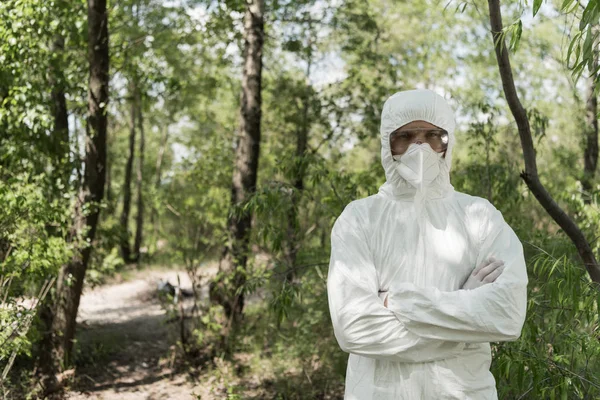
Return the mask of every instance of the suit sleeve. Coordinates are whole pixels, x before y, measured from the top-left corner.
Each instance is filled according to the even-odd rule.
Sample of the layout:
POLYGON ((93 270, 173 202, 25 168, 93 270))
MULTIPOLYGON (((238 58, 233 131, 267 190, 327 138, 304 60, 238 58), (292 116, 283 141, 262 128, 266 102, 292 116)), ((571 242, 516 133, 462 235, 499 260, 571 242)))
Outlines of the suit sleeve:
POLYGON ((505 261, 505 269, 496 281, 473 290, 462 290, 447 292, 431 287, 418 287, 410 283, 402 283, 389 290, 388 305, 408 330, 420 337, 469 343, 516 340, 520 335, 525 318, 527 303, 527 285, 528 281, 522 245, 512 228, 505 222, 500 212, 486 200, 484 210, 480 215, 480 245, 477 260, 477 265, 492 256, 505 261))
POLYGON ((327 285, 330 312, 335 336, 342 350, 346 352, 376 359, 411 363, 432 361, 455 357, 463 352, 466 344, 449 341, 425 338, 408 330, 392 311, 383 305, 383 301, 378 295, 379 288, 377 274, 365 235, 350 204, 336 222, 331 233, 331 254, 327 285))

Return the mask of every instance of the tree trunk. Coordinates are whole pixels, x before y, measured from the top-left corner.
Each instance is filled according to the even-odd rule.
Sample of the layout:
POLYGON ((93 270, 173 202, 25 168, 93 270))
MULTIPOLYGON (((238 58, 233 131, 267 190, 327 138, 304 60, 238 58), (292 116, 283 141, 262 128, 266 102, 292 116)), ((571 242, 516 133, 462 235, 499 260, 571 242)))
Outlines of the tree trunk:
MULTIPOLYGON (((71 233, 73 242, 83 243, 80 252, 76 252, 70 262, 60 270, 56 292, 56 307, 53 318, 50 356, 54 365, 60 365, 64 368, 72 364, 73 341, 75 337, 76 319, 86 271, 94 240, 100 211, 99 203, 103 200, 106 168, 106 139, 109 67, 108 18, 105 0, 88 0, 88 58, 89 64, 88 109, 86 128, 86 147, 84 163, 84 177, 78 196, 71 233)), ((58 388, 46 386, 47 393, 58 388)))
POLYGON ((227 223, 230 239, 224 250, 219 266, 219 274, 217 279, 211 283, 211 302, 221 304, 224 308, 232 327, 236 328, 241 320, 244 304, 243 291, 237 292, 245 284, 246 278, 245 271, 249 247, 249 237, 252 217, 251 212, 242 209, 256 188, 261 128, 261 115, 262 57, 264 37, 264 0, 249 0, 246 4, 244 27, 244 63, 242 81, 240 120, 232 184, 231 207, 237 211, 231 213, 227 223))
MULTIPOLYGON (((165 125, 158 154, 157 156, 156 167, 155 194, 158 195, 162 178, 162 167, 164 155, 167 147, 169 132, 169 127, 171 118, 169 118, 169 122, 165 125)), ((152 206, 150 221, 153 228, 153 235, 154 249, 155 251, 157 246, 158 232, 158 211, 156 206, 152 206)))
POLYGON ((502 36, 502 21, 499 0, 488 0, 489 10, 493 41, 500 74, 506 99, 517 125, 524 157, 525 170, 520 175, 538 201, 573 242, 593 282, 600 285, 600 269, 589 243, 575 222, 564 212, 547 191, 540 181, 537 170, 535 151, 529 123, 526 112, 519 99, 515 86, 507 48, 502 36))
MULTIPOLYGON (((286 252, 286 256, 288 267, 286 275, 286 279, 291 282, 296 275, 296 262, 301 238, 299 233, 300 229, 300 223, 298 213, 298 207, 304 186, 304 178, 306 170, 306 155, 310 126, 308 117, 311 88, 310 81, 310 77, 312 62, 312 52, 309 51, 307 62, 305 91, 303 100, 303 104, 301 124, 297 133, 297 138, 295 155, 294 178, 293 185, 294 189, 291 198, 290 206, 288 214, 288 240, 286 252)), ((309 32, 313 31, 309 27, 309 32)))
MULTIPOLYGON (((60 66, 53 65, 50 70, 50 83, 52 86, 51 99, 52 97, 52 111, 54 122, 54 128, 52 136, 52 143, 53 149, 56 155, 55 162, 56 170, 61 179, 62 183, 66 188, 71 170, 68 168, 70 152, 69 141, 68 116, 63 79, 61 76, 60 66)), ((53 52, 60 53, 64 50, 64 38, 61 36, 57 36, 52 45, 53 52)))
POLYGON ((131 185, 134 159, 135 155, 136 120, 137 106, 137 86, 133 80, 130 86, 131 105, 130 114, 130 118, 129 153, 125 169, 125 177, 123 191, 123 205, 120 222, 122 229, 121 246, 121 254, 125 263, 129 263, 131 260, 131 251, 129 239, 129 220, 131 205, 131 185))
POLYGON ((140 135, 139 151, 137 169, 137 204, 136 227, 136 231, 134 245, 134 261, 139 263, 141 259, 140 250, 142 242, 143 228, 143 213, 144 209, 143 194, 143 175, 145 139, 144 134, 143 106, 141 93, 138 90, 138 126, 140 135))
MULTIPOLYGON (((68 115, 63 81, 61 77, 60 65, 53 65, 50 70, 49 82, 52 87, 51 96, 51 110, 54 122, 51 145, 55 156, 54 161, 56 176, 60 178, 65 190, 69 190, 68 183, 71 171, 69 167, 70 149, 68 115)), ((52 356, 52 329, 54 318, 53 310, 54 296, 51 290, 41 305, 39 311, 39 317, 42 323, 42 337, 40 341, 40 350, 36 366, 41 376, 43 387, 56 386, 56 377, 60 370, 60 365, 57 358, 52 356)), ((55 52, 62 52, 64 48, 64 40, 63 36, 57 36, 51 46, 55 52)), ((61 196, 62 193, 57 192, 55 196, 61 196)), ((46 230, 54 230, 51 226, 46 230)))
POLYGON ((163 137, 162 135, 161 144, 159 150, 156 163, 156 175, 155 186, 156 188, 160 187, 162 176, 162 165, 164 156, 167 146, 168 139, 169 133, 169 124, 168 122, 164 128, 163 137))
MULTIPOLYGON (((598 108, 596 88, 596 76, 590 76, 587 81, 586 117, 586 141, 584 155, 584 175, 582 181, 582 185, 584 192, 584 201, 587 205, 591 203, 591 195, 593 188, 593 182, 597 165, 598 155, 598 121, 597 117, 598 113, 598 108)), ((597 60, 594 60, 593 67, 591 74, 594 72, 598 64, 597 60)))
POLYGON ((53 344, 56 339, 52 332, 52 328, 54 319, 53 305, 55 300, 50 291, 44 302, 41 305, 39 309, 39 316, 42 326, 41 339, 39 345, 39 355, 36 364, 36 368, 40 382, 46 394, 55 392, 58 388, 58 376, 61 370, 60 360, 60 356, 56 351, 56 346, 53 344))
POLYGON ((107 149, 106 172, 105 197, 107 204, 107 215, 114 215, 115 213, 116 205, 114 201, 114 194, 112 186, 112 167, 113 169, 112 155, 110 149, 114 147, 115 134, 114 133, 117 127, 117 125, 112 118, 107 125, 107 149))
MULTIPOLYGON (((114 210, 114 207, 112 207, 113 194, 112 189, 112 177, 111 173, 112 167, 111 168, 112 163, 111 159, 108 158, 108 154, 107 153, 107 157, 106 180, 106 200, 108 204, 109 202, 109 210, 110 210, 109 214, 113 214, 114 210)), ((110 145, 107 147, 110 148, 110 145)))

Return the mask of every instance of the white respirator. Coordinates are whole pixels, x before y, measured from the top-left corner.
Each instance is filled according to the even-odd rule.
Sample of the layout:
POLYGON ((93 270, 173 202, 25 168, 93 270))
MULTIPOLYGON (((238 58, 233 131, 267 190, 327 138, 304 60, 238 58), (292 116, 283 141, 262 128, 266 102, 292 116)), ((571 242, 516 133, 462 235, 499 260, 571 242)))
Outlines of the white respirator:
POLYGON ((392 156, 394 160, 399 162, 396 168, 399 174, 408 182, 418 190, 423 190, 433 182, 440 172, 440 160, 443 156, 443 152, 441 153, 434 151, 428 143, 420 144, 412 143, 404 154, 392 156))

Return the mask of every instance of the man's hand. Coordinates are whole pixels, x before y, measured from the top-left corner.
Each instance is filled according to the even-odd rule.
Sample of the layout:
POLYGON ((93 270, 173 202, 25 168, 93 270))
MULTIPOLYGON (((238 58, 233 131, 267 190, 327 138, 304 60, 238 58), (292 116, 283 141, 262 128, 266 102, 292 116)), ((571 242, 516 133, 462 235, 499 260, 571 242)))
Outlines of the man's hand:
MULTIPOLYGON (((504 270, 504 261, 491 257, 488 259, 483 261, 479 266, 475 268, 461 288, 462 289, 471 290, 495 281, 501 274, 504 270)), ((388 290, 384 291, 379 291, 379 298, 384 297, 384 307, 387 308, 388 294, 388 290)))
POLYGON ((488 260, 484 260, 480 265, 475 268, 461 288, 469 290, 477 288, 486 284, 494 282, 501 274, 504 270, 504 263, 502 260, 498 260, 491 256, 488 260))
POLYGON ((380 299, 384 299, 384 304, 383 304, 387 309, 387 302, 388 292, 387 290, 383 291, 381 289, 378 293, 378 295, 380 299))

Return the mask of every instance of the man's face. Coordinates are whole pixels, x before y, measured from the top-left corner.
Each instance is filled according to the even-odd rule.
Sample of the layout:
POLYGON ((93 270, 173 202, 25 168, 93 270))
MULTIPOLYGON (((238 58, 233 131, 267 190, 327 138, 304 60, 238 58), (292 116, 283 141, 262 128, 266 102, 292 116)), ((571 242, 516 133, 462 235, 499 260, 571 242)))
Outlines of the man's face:
POLYGON ((448 133, 444 130, 430 123, 423 121, 412 121, 399 128, 390 134, 390 144, 393 155, 402 155, 412 143, 422 144, 427 142, 434 151, 445 154, 448 143, 448 133))

